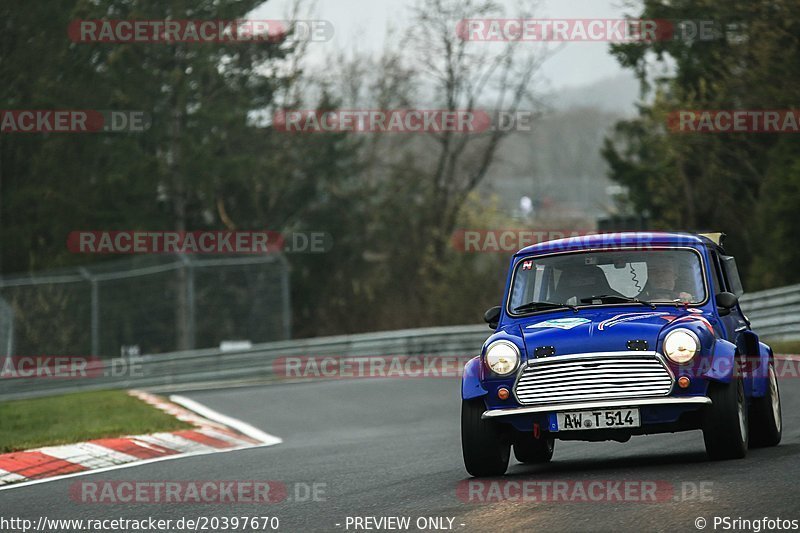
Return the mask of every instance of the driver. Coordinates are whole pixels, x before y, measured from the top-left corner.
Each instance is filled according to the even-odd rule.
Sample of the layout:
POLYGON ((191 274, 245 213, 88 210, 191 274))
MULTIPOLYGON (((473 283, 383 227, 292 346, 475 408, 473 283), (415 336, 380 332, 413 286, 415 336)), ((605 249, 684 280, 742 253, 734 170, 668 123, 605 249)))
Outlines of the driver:
POLYGON ((679 300, 684 303, 693 302, 693 295, 687 292, 678 291, 676 288, 676 282, 678 278, 678 268, 674 261, 664 258, 658 258, 648 262, 648 279, 644 289, 638 298, 646 301, 659 300, 666 300, 670 301, 679 300))

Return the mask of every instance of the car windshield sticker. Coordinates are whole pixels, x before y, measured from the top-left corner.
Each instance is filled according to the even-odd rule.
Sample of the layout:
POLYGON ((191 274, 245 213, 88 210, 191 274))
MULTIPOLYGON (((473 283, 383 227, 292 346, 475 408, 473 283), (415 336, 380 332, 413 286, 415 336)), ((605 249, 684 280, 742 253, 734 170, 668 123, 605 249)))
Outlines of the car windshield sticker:
POLYGON ((534 263, 530 260, 523 262, 522 269, 523 270, 531 270, 533 264, 534 263))
POLYGON ((590 320, 585 318, 560 318, 558 319, 554 319, 548 320, 527 326, 526 329, 539 328, 549 328, 570 329, 590 322, 590 320))
POLYGON ((656 317, 663 317, 670 314, 666 312, 653 312, 651 313, 624 313, 603 321, 598 324, 598 330, 603 330, 607 327, 610 328, 617 324, 625 322, 640 320, 656 317))

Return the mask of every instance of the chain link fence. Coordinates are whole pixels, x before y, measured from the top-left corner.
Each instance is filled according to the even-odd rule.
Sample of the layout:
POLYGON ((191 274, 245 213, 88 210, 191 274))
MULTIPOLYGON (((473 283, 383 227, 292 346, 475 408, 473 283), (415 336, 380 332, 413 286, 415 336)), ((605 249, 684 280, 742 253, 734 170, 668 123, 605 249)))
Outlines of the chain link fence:
POLYGON ((0 342, 4 343, 0 350, 9 350, 13 341, 14 355, 90 355, 109 357, 140 353, 158 353, 220 346, 221 341, 244 340, 254 343, 284 340, 291 338, 289 282, 289 265, 281 254, 227 257, 215 256, 165 255, 135 256, 82 267, 41 272, 32 275, 0 278, 0 342), (9 323, 8 331, 4 331, 4 320, 9 323))

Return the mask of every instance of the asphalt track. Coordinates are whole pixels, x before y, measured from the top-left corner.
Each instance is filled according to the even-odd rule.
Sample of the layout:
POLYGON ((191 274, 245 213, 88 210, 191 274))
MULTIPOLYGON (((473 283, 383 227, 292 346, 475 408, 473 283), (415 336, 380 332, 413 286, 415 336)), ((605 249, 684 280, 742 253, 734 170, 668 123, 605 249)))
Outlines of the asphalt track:
POLYGON ((418 517, 452 517, 454 531, 697 531, 695 520, 700 517, 707 519, 706 531, 714 531, 713 517, 800 519, 800 415, 800 379, 788 378, 781 380, 784 422, 783 442, 776 448, 751 450, 746 460, 707 462, 701 432, 635 437, 627 443, 557 442, 553 462, 545 466, 512 465, 503 481, 549 480, 576 481, 641 480, 673 485, 678 498, 652 503, 633 501, 496 501, 489 503, 468 503, 459 498, 456 488, 468 478, 462 466, 459 438, 459 381, 455 379, 370 379, 300 383, 180 393, 223 413, 238 418, 285 440, 277 446, 175 460, 0 491, 0 516, 36 519, 43 515, 49 518, 173 518, 205 516, 278 516, 281 531, 346 531, 347 517, 408 516, 413 527, 418 517), (287 484, 287 500, 273 504, 151 504, 147 503, 87 504, 71 500, 68 487, 77 481, 123 480, 138 481, 211 480, 274 480, 287 484), (316 501, 296 501, 295 483, 322 484, 316 501), (705 489, 702 498, 691 487, 705 489))

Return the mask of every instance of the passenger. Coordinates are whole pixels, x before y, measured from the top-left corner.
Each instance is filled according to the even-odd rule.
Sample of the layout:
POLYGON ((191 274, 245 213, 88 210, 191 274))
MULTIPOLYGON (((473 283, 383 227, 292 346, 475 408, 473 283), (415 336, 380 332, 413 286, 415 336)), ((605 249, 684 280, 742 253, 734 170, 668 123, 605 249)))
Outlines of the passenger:
POLYGON ((585 265, 576 266, 572 265, 562 271, 553 301, 573 305, 580 305, 582 299, 591 297, 604 295, 619 296, 620 294, 611 288, 603 271, 599 266, 585 265))

